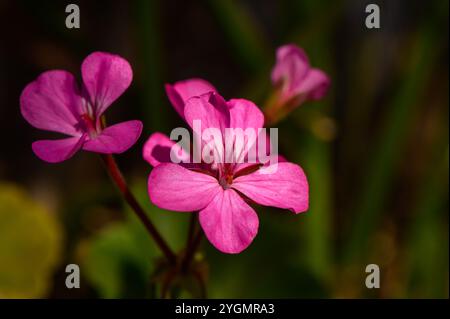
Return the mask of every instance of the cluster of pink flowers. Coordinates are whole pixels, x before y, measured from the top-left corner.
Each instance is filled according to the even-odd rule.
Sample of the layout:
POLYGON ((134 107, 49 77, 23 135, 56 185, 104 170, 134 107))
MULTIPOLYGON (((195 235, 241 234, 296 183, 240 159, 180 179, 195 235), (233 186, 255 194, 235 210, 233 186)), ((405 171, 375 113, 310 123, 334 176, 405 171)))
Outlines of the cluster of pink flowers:
MULTIPOLYGON (((295 213, 305 212, 308 208, 309 192, 307 179, 301 167, 280 157, 273 173, 260 173, 271 163, 263 162, 250 163, 225 161, 190 163, 184 161, 172 162, 170 153, 176 143, 163 133, 153 133, 146 142, 143 151, 143 157, 153 168, 148 179, 148 191, 150 199, 156 206, 172 211, 199 212, 199 221, 209 241, 219 250, 226 253, 239 253, 249 246, 257 234, 259 223, 257 214, 251 205, 256 204, 287 209, 295 213)), ((105 125, 103 113, 129 86, 132 80, 132 71, 128 62, 119 56, 95 51, 83 61, 81 68, 83 83, 79 88, 72 74, 59 70, 45 72, 23 90, 20 100, 22 113, 25 119, 36 128, 60 133, 70 136, 64 139, 35 141, 32 145, 33 152, 41 159, 48 162, 60 162, 72 157, 79 149, 106 154, 122 153, 131 147, 138 139, 142 130, 142 123, 138 121, 129 121, 109 126, 105 125)), ((259 129, 264 127, 264 113, 252 102, 245 99, 225 100, 209 82, 201 79, 191 79, 166 85, 167 95, 172 105, 191 130, 195 121, 200 120, 204 129, 218 128, 223 135, 226 128, 259 129)), ((303 50, 293 45, 278 48, 277 61, 272 73, 272 80, 279 93, 279 104, 299 104, 309 99, 318 99, 325 94, 329 85, 328 77, 320 70, 310 68, 308 60, 303 50)), ((180 149, 177 154, 182 160, 191 156, 188 151, 180 149)), ((246 153, 238 155, 245 158, 246 153)))

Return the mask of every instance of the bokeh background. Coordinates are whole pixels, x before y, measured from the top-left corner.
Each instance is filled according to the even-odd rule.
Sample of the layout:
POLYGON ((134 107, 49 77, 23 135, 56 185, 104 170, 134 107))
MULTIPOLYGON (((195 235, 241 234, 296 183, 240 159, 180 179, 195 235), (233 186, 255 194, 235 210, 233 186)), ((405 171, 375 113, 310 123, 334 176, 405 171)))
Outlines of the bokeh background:
MULTIPOLYGON (((164 211, 151 205, 146 194, 146 180, 151 168, 141 159, 141 149, 147 137, 154 131, 169 133, 172 128, 184 125, 170 105, 164 93, 163 83, 201 76, 213 83, 226 98, 243 97, 262 105, 271 92, 270 75, 276 47, 291 41, 306 49, 313 65, 326 71, 332 79, 331 90, 323 101, 304 104, 279 125, 280 150, 289 160, 299 163, 306 171, 311 186, 310 211, 297 216, 286 211, 259 207, 260 231, 252 245, 240 255, 223 255, 204 240, 198 257, 206 264, 208 297, 432 298, 448 298, 448 104, 448 11, 449 1, 382 1, 266 0, 232 1, 228 0, 148 1, 76 1, 81 10, 81 29, 65 29, 66 1, 10 1, 0 0, 0 297, 51 298, 105 297, 120 298, 157 296, 149 284, 159 253, 141 226, 122 201, 95 154, 81 152, 69 161, 54 165, 41 162, 31 151, 31 141, 52 135, 30 127, 20 115, 19 98, 22 88, 47 69, 67 69, 80 78, 80 63, 89 53, 99 50, 117 53, 129 60, 134 70, 134 80, 130 88, 107 112, 108 122, 141 119, 145 126, 142 137, 134 148, 117 158, 138 197, 173 248, 179 250, 183 248, 188 228, 189 214, 164 211), (381 8, 381 29, 366 29, 364 22, 367 3, 377 3, 381 8), (65 288, 65 265, 79 263, 81 271, 81 289, 65 288), (381 289, 365 288, 365 266, 374 263, 381 268, 381 289)), ((190 296, 181 290, 178 296, 190 296)))

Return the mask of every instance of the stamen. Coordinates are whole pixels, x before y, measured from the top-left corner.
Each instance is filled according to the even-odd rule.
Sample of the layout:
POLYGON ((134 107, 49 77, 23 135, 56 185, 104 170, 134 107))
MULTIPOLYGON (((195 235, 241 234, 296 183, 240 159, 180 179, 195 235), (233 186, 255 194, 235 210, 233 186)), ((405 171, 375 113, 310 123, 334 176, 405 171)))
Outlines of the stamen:
POLYGON ((228 189, 230 188, 232 183, 233 183, 233 176, 232 174, 228 174, 224 176, 223 176, 219 179, 219 183, 223 188, 224 189, 228 189))
POLYGON ((97 131, 94 123, 94 119, 87 114, 82 114, 81 117, 85 126, 86 130, 91 138, 93 138, 97 136, 97 131))

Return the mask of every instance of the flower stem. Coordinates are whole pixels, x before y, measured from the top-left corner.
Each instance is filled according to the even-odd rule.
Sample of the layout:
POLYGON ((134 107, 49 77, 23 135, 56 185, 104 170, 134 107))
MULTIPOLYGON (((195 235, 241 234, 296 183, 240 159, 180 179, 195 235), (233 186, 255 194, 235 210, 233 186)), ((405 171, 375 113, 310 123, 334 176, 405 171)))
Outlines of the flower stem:
POLYGON ((104 163, 109 174, 116 185, 119 189, 124 198, 129 205, 144 225, 147 230, 170 264, 176 264, 176 256, 167 244, 158 231, 136 199, 134 195, 131 192, 114 158, 111 154, 103 154, 101 156, 104 163))
POLYGON ((196 213, 192 213, 190 217, 189 224, 187 239, 186 243, 186 247, 188 247, 190 246, 193 239, 196 227, 197 218, 196 213))
POLYGON ((187 245, 186 252, 182 261, 181 266, 181 271, 186 272, 191 264, 194 257, 197 249, 200 244, 201 240, 203 237, 203 231, 200 229, 198 229, 197 234, 192 238, 188 241, 187 245))

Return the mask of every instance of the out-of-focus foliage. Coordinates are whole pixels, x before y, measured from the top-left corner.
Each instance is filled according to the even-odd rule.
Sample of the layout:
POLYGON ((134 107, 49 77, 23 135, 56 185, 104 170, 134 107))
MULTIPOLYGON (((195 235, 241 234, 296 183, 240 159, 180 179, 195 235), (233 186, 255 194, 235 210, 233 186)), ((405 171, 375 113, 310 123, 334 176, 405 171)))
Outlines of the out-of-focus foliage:
POLYGON ((153 266, 152 260, 153 254, 150 254, 149 246, 145 246, 146 240, 139 240, 135 225, 131 222, 126 222, 109 225, 88 242, 84 243, 82 248, 87 250, 82 266, 85 271, 85 276, 98 291, 99 295, 105 298, 137 297, 145 294, 145 293, 153 266))
MULTIPOLYGON (((185 126, 165 97, 163 84, 193 77, 201 77, 211 81, 226 98, 248 98, 262 108, 271 92, 270 75, 277 46, 293 42, 305 49, 312 65, 325 71, 331 78, 331 90, 323 100, 304 104, 278 124, 280 153, 304 168, 310 184, 310 210, 303 214, 295 215, 284 210, 256 207, 260 222, 259 233, 250 247, 239 255, 223 255, 204 240, 198 258, 208 263, 207 296, 216 298, 267 297, 448 298, 448 1, 380 0, 381 30, 367 29, 364 25, 366 0, 289 0, 109 1, 108 5, 86 0, 77 1, 81 9, 81 30, 66 30, 64 6, 45 1, 0 1, 0 30, 6 30, 0 50, 0 128, 9 133, 0 135, 3 150, 0 154, 0 178, 36 188, 58 198, 57 213, 63 222, 66 240, 62 242, 59 232, 43 231, 37 219, 53 218, 51 214, 28 214, 20 205, 32 206, 20 191, 3 187, 0 193, 0 256, 20 257, 20 263, 0 261, 0 296, 19 296, 2 290, 6 283, 21 283, 21 296, 80 297, 159 297, 150 280, 162 256, 140 223, 121 200, 94 154, 83 152, 61 165, 49 165, 38 160, 31 151, 30 142, 47 135, 30 127, 20 115, 18 98, 23 87, 40 73, 49 69, 67 69, 78 75, 80 61, 94 50, 110 51, 124 56, 133 66, 134 80, 129 89, 109 110, 108 121, 140 118, 145 124, 141 139, 133 149, 117 157, 127 179, 134 181, 133 190, 171 247, 177 252, 183 249, 187 234, 190 214, 165 211, 151 205, 146 191, 146 179, 151 169, 141 156, 142 145, 152 132, 161 131, 167 134, 175 127, 185 126), (64 265, 74 262, 81 266, 81 289, 67 290, 64 285, 64 265), (381 289, 365 288, 365 266, 372 263, 379 264, 381 271, 381 289), (62 244, 65 253, 59 267, 48 260, 45 272, 35 273, 35 267, 45 261, 46 254, 56 254, 62 244), (33 246, 45 242, 53 247, 41 252, 33 246), (19 212, 13 214, 4 203, 15 203, 19 212), (29 279, 39 277, 38 291, 29 279)), ((182 279, 177 296, 190 296, 182 279)))
POLYGON ((0 183, 0 298, 32 298, 45 297, 51 286, 51 279, 60 259, 62 244, 62 235, 60 225, 55 216, 43 206, 35 201, 18 185, 0 183))
MULTIPOLYGON (((123 206, 127 212, 125 221, 117 222, 108 225, 92 237, 82 242, 79 248, 79 253, 86 277, 102 297, 109 298, 128 298, 154 294, 151 284, 151 278, 156 270, 155 264, 159 256, 158 250, 143 227, 127 206, 123 206)), ((179 216, 160 209, 150 204, 148 199, 144 180, 140 180, 133 187, 134 192, 143 207, 147 208, 148 213, 157 226, 164 234, 170 245, 178 250, 182 248, 186 234, 186 228, 187 216, 179 216)))

